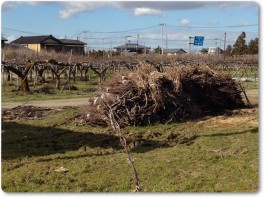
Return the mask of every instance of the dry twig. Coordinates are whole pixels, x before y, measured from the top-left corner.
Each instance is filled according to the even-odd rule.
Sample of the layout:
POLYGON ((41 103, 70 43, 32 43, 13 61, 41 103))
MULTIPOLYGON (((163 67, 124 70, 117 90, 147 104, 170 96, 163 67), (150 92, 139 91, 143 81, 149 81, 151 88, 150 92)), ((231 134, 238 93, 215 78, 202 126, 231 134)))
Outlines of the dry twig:
POLYGON ((131 171, 134 181, 136 187, 135 192, 139 192, 141 191, 139 178, 134 163, 134 161, 129 150, 126 139, 122 134, 121 131, 120 126, 116 120, 115 117, 113 109, 111 108, 109 104, 106 103, 106 104, 109 108, 109 113, 108 117, 110 121, 112 127, 117 134, 119 138, 120 142, 124 148, 131 170, 131 171))

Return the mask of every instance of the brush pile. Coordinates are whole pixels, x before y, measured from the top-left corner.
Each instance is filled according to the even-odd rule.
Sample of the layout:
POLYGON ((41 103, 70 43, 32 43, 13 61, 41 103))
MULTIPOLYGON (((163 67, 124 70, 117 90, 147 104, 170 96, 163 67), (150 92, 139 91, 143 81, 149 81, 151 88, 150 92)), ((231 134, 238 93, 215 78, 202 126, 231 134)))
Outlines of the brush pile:
POLYGON ((134 72, 124 76, 118 75, 107 85, 99 96, 92 98, 86 114, 81 119, 81 124, 100 125, 105 125, 109 124, 109 111, 112 110, 114 117, 121 126, 134 125, 144 125, 156 123, 162 123, 177 122, 222 112, 227 109, 233 109, 240 108, 244 106, 240 93, 234 80, 228 77, 218 74, 207 66, 203 66, 173 67, 162 73, 153 70, 152 66, 145 64, 134 72))

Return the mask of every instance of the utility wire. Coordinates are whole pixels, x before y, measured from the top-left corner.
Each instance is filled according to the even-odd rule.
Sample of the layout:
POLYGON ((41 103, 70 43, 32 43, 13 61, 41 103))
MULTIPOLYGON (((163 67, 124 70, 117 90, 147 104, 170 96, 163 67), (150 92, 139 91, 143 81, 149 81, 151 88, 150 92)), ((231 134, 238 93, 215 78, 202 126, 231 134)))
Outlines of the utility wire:
POLYGON ((245 27, 258 26, 258 24, 248 24, 246 25, 238 25, 222 26, 181 26, 171 25, 167 25, 165 26, 180 28, 202 28, 200 29, 205 28, 211 29, 220 28, 230 28, 245 27))
POLYGON ((132 29, 128 30, 114 31, 86 31, 89 33, 123 33, 137 31, 147 29, 156 28, 154 27, 159 27, 159 25, 154 25, 156 26, 152 26, 143 28, 132 29))
POLYGON ((126 38, 124 36, 121 36, 117 37, 80 37, 83 39, 95 40, 99 40, 106 39, 104 40, 108 39, 112 39, 121 38, 126 38))
POLYGON ((11 28, 3 27, 2 28, 2 29, 7 30, 18 32, 23 33, 30 34, 39 35, 43 35, 43 34, 32 32, 21 30, 11 28))
MULTIPOLYGON (((220 26, 185 26, 167 25, 167 24, 165 25, 169 27, 180 28, 206 28, 210 29, 221 28, 232 28, 243 27, 247 27, 258 26, 258 24, 254 24, 240 25, 220 26)), ((156 26, 152 26, 143 28, 139 28, 127 30, 113 31, 84 31, 82 32, 91 33, 107 33, 105 34, 112 33, 124 33, 137 31, 142 30, 156 28, 160 26, 158 25, 154 25, 156 26)), ((11 28, 6 27, 2 27, 2 29, 7 30, 23 33, 37 35, 42 35, 44 34, 33 32, 27 31, 11 28)))
MULTIPOLYGON (((10 28, 6 27, 2 27, 2 29, 9 31, 17 32, 26 34, 39 36, 44 35, 49 35, 51 34, 46 34, 33 32, 21 30, 10 28)), ((54 35, 52 36, 59 37, 58 35, 54 35)))

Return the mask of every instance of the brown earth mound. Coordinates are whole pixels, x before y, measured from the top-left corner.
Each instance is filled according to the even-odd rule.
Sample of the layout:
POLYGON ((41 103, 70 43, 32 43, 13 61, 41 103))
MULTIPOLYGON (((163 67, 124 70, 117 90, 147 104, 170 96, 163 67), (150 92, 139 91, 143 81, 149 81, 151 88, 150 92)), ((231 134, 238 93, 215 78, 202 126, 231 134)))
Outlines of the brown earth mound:
POLYGON ((235 81, 228 77, 218 74, 206 66, 198 66, 178 67, 172 68, 163 73, 155 72, 150 65, 145 65, 134 72, 124 76, 117 75, 105 88, 101 95, 93 98, 86 114, 81 118, 82 124, 103 125, 110 124, 108 118, 110 108, 113 111, 115 119, 121 126, 132 125, 144 125, 156 123, 165 123, 181 121, 198 118, 202 116, 214 114, 222 112, 227 109, 231 110, 245 106, 235 81))
POLYGON ((40 119, 44 117, 54 110, 50 108, 37 107, 33 106, 19 106, 12 108, 8 109, 4 109, 2 112, 2 119, 5 120, 10 120, 27 119, 40 119))
POLYGON ((49 95, 50 94, 54 94, 55 92, 53 87, 48 85, 46 85, 38 89, 33 91, 33 93, 48 94, 49 95))

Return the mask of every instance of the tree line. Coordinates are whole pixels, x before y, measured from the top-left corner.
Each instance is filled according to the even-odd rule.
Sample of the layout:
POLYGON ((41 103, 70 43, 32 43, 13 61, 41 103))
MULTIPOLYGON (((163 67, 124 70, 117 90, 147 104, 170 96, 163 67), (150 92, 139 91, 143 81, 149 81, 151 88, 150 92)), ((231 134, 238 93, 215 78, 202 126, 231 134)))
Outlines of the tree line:
POLYGON ((233 46, 229 45, 227 46, 226 50, 226 54, 229 55, 240 55, 249 54, 253 55, 254 54, 258 54, 258 45, 259 41, 257 37, 255 39, 251 39, 247 45, 246 42, 246 33, 244 32, 242 32, 240 36, 239 35, 234 45, 233 46))
MULTIPOLYGON (((234 44, 235 45, 227 45, 225 52, 226 55, 243 55, 247 54, 252 55, 258 54, 259 49, 258 51, 259 45, 258 47, 259 39, 256 37, 255 39, 251 39, 248 43, 247 45, 246 40, 246 33, 244 32, 242 32, 240 36, 239 35, 234 44)), ((208 49, 204 48, 199 51, 204 54, 207 53, 208 53, 208 49)))

